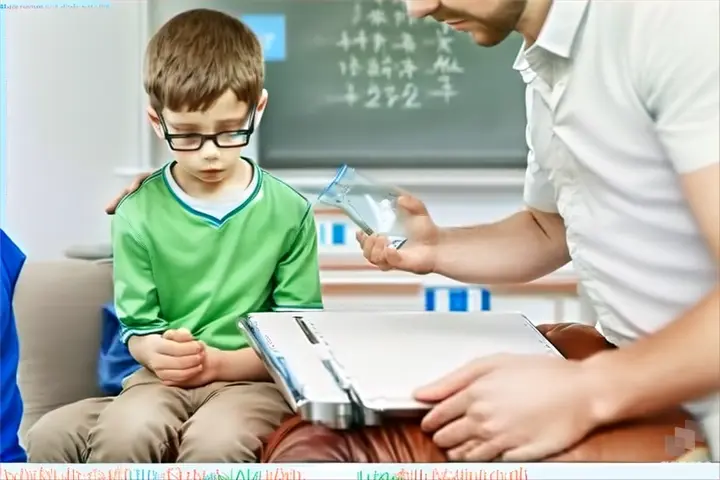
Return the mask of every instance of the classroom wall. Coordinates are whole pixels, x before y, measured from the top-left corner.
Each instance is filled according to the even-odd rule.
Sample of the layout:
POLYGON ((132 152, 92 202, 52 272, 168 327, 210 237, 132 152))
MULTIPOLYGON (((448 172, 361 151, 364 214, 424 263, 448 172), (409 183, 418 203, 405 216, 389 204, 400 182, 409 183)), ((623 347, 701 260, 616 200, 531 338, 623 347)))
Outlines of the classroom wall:
MULTIPOLYGON (((145 100, 141 87, 141 60, 148 33, 145 3, 115 0, 110 8, 5 10, 4 17, 5 100, 8 120, 4 126, 5 153, 1 177, 4 193, 0 225, 10 233, 33 260, 61 259, 68 247, 109 243, 110 223, 103 206, 129 182, 133 175, 162 160, 163 151, 152 137, 144 116, 145 100)), ((403 184, 425 200, 435 220, 442 226, 496 221, 522 207, 522 173, 474 170, 448 172, 405 170, 376 173, 383 182, 403 184)), ((493 297, 494 309, 520 310, 539 321, 572 320, 589 316, 582 304, 572 297, 515 295, 493 297)), ((330 308, 416 309, 423 308, 422 292, 358 295, 358 286, 346 294, 340 292, 327 301, 330 308)), ((311 196, 334 175, 332 171, 300 170, 274 172, 311 196)), ((323 275, 330 282, 348 283, 343 278, 358 279, 357 274, 330 272, 323 275)), ((344 249, 353 252, 352 243, 344 249)))
MULTIPOLYGON (((110 8, 5 10, 5 56, 7 119, 4 185, 6 194, 2 224, 34 259, 60 258, 70 245, 102 243, 109 240, 109 219, 103 212, 104 204, 130 181, 131 175, 147 163, 156 141, 148 138, 148 130, 143 111, 144 97, 141 88, 141 57, 146 37, 143 2, 112 1, 110 8)), ((414 190, 425 199, 438 222, 445 225, 496 220, 521 207, 521 191, 517 179, 494 187, 481 179, 463 188, 454 186, 451 178, 443 188, 427 187, 436 177, 404 171, 395 173, 395 178, 417 177, 419 185, 414 190)), ((318 172, 279 172, 286 178, 310 192, 333 176, 331 171, 318 172), (308 183, 308 175, 317 180, 308 183)), ((468 175, 461 172, 454 177, 467 183, 468 175)), ((155 147, 155 158, 163 154, 155 147)))
POLYGON ((141 42, 139 21, 142 2, 113 2, 111 8, 21 9, 4 11, 5 94, 7 114, 4 181, 5 189, 3 227, 12 234, 31 257, 41 259, 60 258, 66 246, 79 242, 97 242, 108 239, 109 223, 102 210, 105 203, 127 181, 114 175, 114 169, 138 158, 140 154, 139 127, 141 120, 139 91, 141 42))

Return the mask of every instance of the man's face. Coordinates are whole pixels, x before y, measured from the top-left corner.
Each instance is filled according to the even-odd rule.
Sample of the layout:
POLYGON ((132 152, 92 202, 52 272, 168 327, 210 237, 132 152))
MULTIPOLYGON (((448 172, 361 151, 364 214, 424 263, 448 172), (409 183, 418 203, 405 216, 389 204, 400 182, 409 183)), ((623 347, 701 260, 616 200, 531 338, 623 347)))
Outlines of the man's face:
POLYGON ((527 0, 405 0, 409 15, 416 18, 431 17, 440 22, 446 23, 456 30, 468 32, 476 43, 483 46, 493 46, 502 42, 516 27, 525 8, 527 0))

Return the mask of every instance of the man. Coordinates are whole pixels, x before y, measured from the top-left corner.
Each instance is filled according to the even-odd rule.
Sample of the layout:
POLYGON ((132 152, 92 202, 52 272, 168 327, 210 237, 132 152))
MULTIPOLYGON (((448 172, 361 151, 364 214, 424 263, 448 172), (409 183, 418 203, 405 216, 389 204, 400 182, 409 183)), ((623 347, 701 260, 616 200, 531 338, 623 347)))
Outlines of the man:
POLYGON ((720 288, 717 281, 720 256, 719 49, 719 2, 690 0, 680 2, 553 0, 406 0, 412 17, 430 16, 472 36, 480 46, 494 46, 516 30, 526 39, 515 65, 527 83, 529 156, 524 197, 527 209, 492 225, 439 229, 420 200, 406 196, 399 201, 407 213, 408 243, 399 251, 388 248, 386 238, 357 236, 366 258, 383 270, 396 269, 423 274, 433 272, 467 282, 485 284, 528 281, 547 275, 571 260, 607 338, 621 347, 583 362, 508 356, 482 358, 416 392, 418 399, 437 404, 423 420, 423 426, 454 461, 530 461, 564 450, 597 426, 640 416, 684 403, 702 424, 714 459, 720 459, 720 288))
POLYGON ((9 237, 0 229, 0 406, 0 463, 19 462, 26 462, 26 455, 19 443, 18 432, 23 412, 23 406, 17 382, 17 371, 19 359, 19 345, 12 305, 13 294, 17 280, 25 260, 25 256, 9 237))
POLYGON ((380 268, 439 274, 475 284, 528 281, 550 273, 571 260, 608 339, 623 347, 579 363, 543 358, 485 357, 416 392, 418 399, 437 403, 422 423, 453 460, 535 460, 567 448, 597 426, 643 415, 684 402, 703 425, 714 460, 720 459, 718 391, 720 387, 720 291, 717 274, 720 257, 719 53, 719 3, 706 1, 660 2, 608 2, 577 0, 407 0, 412 17, 430 16, 470 35, 480 46, 495 46, 516 29, 526 40, 515 64, 527 83, 529 156, 524 197, 528 209, 496 224, 454 229, 438 229, 420 200, 407 197, 400 203, 410 213, 407 225, 410 240, 399 252, 388 248, 386 239, 358 235, 365 257, 380 268))

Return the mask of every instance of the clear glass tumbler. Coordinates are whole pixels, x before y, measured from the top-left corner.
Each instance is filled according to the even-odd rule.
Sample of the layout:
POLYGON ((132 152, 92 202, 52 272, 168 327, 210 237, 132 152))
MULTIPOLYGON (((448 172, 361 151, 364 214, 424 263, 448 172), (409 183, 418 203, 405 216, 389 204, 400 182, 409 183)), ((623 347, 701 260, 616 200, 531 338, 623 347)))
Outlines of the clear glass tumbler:
POLYGON ((399 248, 406 242, 407 238, 403 227, 402 216, 397 205, 397 200, 402 192, 397 188, 384 185, 373 180, 347 165, 343 165, 338 170, 332 182, 319 194, 318 201, 322 204, 340 209, 367 235, 377 234, 387 236, 392 247, 399 248))

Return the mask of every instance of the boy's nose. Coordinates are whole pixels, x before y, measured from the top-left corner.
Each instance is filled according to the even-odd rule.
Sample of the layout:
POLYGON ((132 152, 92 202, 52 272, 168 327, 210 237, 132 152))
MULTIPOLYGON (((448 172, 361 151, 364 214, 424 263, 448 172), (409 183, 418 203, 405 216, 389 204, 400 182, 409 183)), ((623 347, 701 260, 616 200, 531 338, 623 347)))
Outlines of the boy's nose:
POLYGON ((411 17, 416 18, 422 18, 427 16, 431 14, 438 9, 439 5, 439 0, 405 0, 406 5, 408 13, 411 17))
POLYGON ((211 139, 207 139, 201 149, 200 153, 203 159, 208 161, 215 160, 219 158, 219 149, 211 139))

